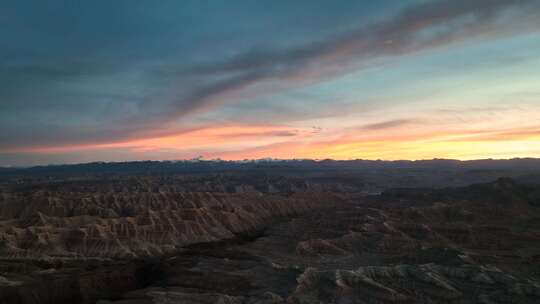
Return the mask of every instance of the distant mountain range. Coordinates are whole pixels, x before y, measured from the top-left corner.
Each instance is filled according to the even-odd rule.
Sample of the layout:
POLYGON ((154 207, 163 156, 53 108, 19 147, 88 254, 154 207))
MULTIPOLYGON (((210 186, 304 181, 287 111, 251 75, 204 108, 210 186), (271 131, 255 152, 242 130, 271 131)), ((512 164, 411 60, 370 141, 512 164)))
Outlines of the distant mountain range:
POLYGON ((262 159, 236 161, 214 160, 204 160, 198 159, 174 161, 141 161, 119 162, 97 162, 77 164, 52 165, 28 167, 0 167, 0 176, 17 175, 96 174, 106 174, 111 173, 120 174, 172 172, 181 173, 212 172, 243 170, 277 170, 281 169, 305 171, 332 170, 383 169, 439 169, 472 170, 503 170, 536 171, 540 170, 540 158, 519 158, 503 160, 485 159, 464 161, 449 159, 418 160, 414 161, 406 160, 391 161, 375 160, 333 160, 329 159, 321 160, 299 159, 283 160, 266 158, 262 159))

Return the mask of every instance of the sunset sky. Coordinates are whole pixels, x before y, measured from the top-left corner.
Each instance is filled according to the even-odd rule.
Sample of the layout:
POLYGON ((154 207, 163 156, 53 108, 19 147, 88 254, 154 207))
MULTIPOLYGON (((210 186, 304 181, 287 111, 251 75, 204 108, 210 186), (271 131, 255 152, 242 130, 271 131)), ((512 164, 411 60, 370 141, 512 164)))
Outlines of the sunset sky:
POLYGON ((416 0, 340 1, 297 0, 291 1, 165 1, 45 1, 3 0, 0 6, 0 166, 103 161, 186 159, 195 157, 233 159, 259 158, 410 159, 452 158, 458 159, 540 157, 540 0, 459 0, 437 1, 416 0))

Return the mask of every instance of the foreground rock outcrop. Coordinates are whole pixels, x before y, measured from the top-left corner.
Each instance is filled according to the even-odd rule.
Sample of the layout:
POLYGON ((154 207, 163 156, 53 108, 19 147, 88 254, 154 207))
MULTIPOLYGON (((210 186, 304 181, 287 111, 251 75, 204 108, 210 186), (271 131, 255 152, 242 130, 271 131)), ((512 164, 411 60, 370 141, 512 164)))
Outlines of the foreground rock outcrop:
POLYGON ((400 264, 393 266, 367 266, 352 270, 319 271, 309 267, 299 278, 297 288, 289 299, 289 303, 430 303, 533 303, 540 298, 540 285, 536 282, 515 277, 504 273, 500 269, 465 265, 454 267, 444 266, 433 264, 411 265, 400 264))

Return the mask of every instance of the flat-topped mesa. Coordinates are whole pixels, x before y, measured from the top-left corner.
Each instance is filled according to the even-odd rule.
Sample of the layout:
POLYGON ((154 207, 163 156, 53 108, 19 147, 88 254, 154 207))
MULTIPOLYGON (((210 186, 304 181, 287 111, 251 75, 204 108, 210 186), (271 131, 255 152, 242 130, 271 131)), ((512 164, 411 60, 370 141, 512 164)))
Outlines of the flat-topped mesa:
POLYGON ((195 243, 218 241, 259 230, 269 223, 277 219, 302 213, 313 209, 331 205, 335 200, 335 195, 317 191, 306 191, 286 195, 263 193, 255 191, 230 192, 182 192, 179 187, 169 187, 148 191, 109 191, 101 192, 44 190, 4 193, 0 199, 0 257, 4 258, 59 257, 139 257, 160 255, 174 252, 180 247, 195 243))

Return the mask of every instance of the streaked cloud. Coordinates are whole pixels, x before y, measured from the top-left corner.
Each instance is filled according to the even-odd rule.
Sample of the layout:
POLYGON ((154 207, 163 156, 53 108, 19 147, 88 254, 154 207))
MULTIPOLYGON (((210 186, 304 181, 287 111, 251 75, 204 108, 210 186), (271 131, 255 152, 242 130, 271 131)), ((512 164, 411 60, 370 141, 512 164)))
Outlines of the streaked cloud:
POLYGON ((243 89, 264 80, 282 80, 284 76, 288 81, 284 86, 291 85, 290 82, 301 80, 301 84, 316 81, 355 70, 375 59, 390 56, 400 56, 471 39, 504 36, 525 32, 536 31, 540 28, 539 13, 540 3, 533 0, 455 1, 445 0, 426 2, 413 6, 386 20, 365 26, 340 36, 289 49, 269 51, 265 50, 252 50, 235 56, 224 62, 194 67, 185 73, 195 72, 210 75, 217 73, 233 73, 235 76, 198 89, 194 95, 188 98, 175 101, 180 115, 221 102, 220 94, 243 89), (500 23, 507 22, 509 17, 513 22, 501 28, 500 23))
POLYGON ((410 119, 399 119, 397 120, 393 120, 375 123, 364 125, 358 128, 358 129, 369 130, 377 130, 386 129, 408 125, 418 123, 420 122, 410 119))
POLYGON ((540 68, 540 2, 533 0, 469 0, 349 2, 345 1, 313 1, 275 2, 264 7, 244 1, 210 4, 197 1, 165 1, 155 4, 98 1, 82 7, 59 1, 49 3, 8 1, 0 5, 2 13, 0 33, 11 43, 0 45, 0 165, 58 161, 65 157, 66 161, 107 159, 183 158, 200 155, 230 158, 260 157, 375 158, 471 157, 475 155, 516 155, 540 156, 533 141, 538 138, 538 127, 540 77, 535 71, 540 68))

